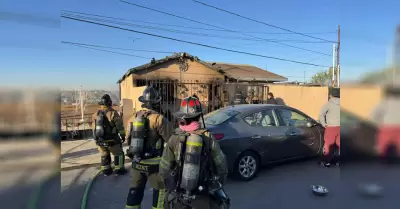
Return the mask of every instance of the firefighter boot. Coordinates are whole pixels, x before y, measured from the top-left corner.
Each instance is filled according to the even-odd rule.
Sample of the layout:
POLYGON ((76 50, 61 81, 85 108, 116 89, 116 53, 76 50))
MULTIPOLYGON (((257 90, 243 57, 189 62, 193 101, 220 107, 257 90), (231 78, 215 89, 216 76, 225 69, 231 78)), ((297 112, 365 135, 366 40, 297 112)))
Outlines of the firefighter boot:
POLYGON ((116 175, 123 175, 127 173, 127 171, 124 166, 125 158, 125 157, 123 154, 121 155, 114 156, 114 166, 115 164, 114 173, 116 175))
POLYGON ((107 176, 111 175, 112 173, 111 160, 111 156, 109 155, 105 156, 102 156, 101 159, 101 168, 103 172, 104 175, 107 176))

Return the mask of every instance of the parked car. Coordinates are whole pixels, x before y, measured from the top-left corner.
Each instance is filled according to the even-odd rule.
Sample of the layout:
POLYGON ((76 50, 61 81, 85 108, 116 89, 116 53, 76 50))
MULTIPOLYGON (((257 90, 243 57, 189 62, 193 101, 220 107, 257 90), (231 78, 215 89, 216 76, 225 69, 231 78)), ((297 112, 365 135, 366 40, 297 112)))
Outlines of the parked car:
POLYGON ((282 105, 260 104, 243 105, 231 106, 220 109, 205 115, 205 122, 206 126, 215 137, 228 160, 229 172, 238 178, 247 181, 253 179, 261 166, 276 162, 318 155, 322 150, 324 128, 316 121, 304 113, 294 108, 282 105))

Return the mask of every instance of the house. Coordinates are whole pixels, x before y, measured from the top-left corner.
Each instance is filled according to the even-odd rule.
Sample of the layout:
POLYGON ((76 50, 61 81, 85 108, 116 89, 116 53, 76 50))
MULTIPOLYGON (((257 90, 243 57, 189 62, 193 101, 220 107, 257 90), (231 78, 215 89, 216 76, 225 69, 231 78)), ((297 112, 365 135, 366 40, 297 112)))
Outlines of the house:
POLYGON ((121 104, 123 107, 124 115, 128 117, 133 112, 140 109, 138 99, 146 85, 152 85, 160 91, 162 98, 162 107, 164 110, 175 111, 179 106, 178 100, 184 97, 196 94, 205 106, 204 110, 210 111, 222 106, 224 102, 228 102, 236 97, 232 91, 239 91, 242 97, 252 91, 252 95, 257 94, 263 97, 267 92, 267 88, 265 84, 274 82, 287 81, 287 78, 251 65, 244 65, 201 61, 198 57, 185 53, 175 53, 172 55, 158 60, 152 59, 151 62, 131 69, 118 81, 120 89, 121 104))

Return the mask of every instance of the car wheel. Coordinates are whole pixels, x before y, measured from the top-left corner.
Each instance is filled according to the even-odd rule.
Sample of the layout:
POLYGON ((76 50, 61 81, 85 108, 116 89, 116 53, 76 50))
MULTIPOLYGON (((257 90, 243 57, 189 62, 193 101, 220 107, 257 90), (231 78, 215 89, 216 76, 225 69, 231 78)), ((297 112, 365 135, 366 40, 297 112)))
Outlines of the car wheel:
POLYGON ((235 164, 234 173, 236 178, 243 181, 249 181, 253 179, 256 175, 259 169, 260 162, 259 158, 256 153, 255 153, 251 151, 245 151, 238 157, 235 164))

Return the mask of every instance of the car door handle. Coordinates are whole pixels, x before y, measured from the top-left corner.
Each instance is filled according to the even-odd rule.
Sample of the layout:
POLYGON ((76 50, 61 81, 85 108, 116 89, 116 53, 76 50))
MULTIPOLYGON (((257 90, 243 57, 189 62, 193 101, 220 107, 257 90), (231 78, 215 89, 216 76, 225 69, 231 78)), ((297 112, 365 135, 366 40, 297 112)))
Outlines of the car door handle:
POLYGON ((253 139, 261 139, 261 136, 256 135, 254 136, 250 137, 253 139))
POLYGON ((310 146, 314 145, 315 141, 313 139, 310 143, 310 140, 301 140, 302 143, 307 145, 310 146))

